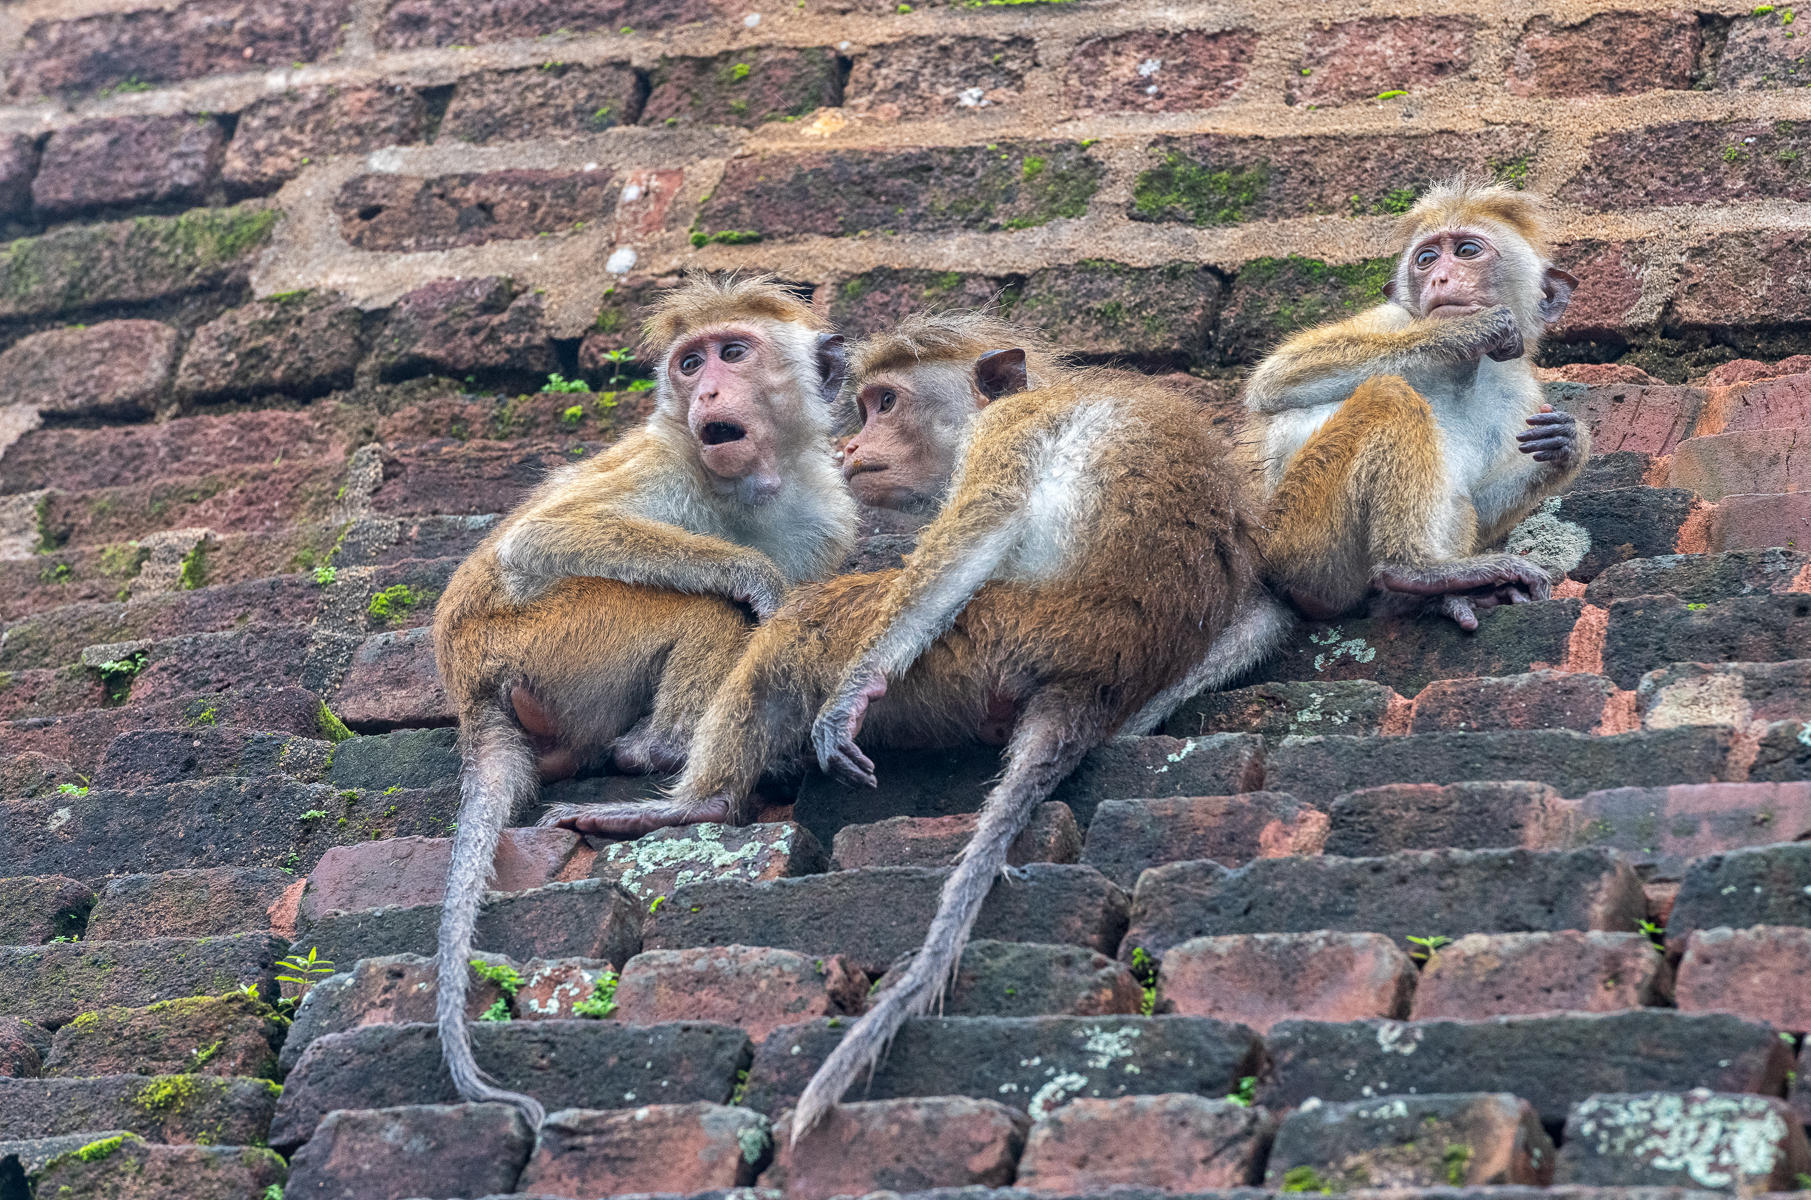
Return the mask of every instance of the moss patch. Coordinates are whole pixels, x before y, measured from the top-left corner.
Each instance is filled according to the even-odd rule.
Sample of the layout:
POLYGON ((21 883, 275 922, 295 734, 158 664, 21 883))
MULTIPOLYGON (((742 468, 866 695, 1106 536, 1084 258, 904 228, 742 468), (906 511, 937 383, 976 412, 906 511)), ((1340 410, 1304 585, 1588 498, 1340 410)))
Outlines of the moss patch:
POLYGON ((1132 215, 1142 220, 1184 220, 1200 227, 1237 223, 1254 218, 1268 187, 1271 173, 1269 163, 1261 161, 1246 167, 1211 168, 1178 152, 1170 150, 1159 164, 1143 172, 1135 182, 1132 215))

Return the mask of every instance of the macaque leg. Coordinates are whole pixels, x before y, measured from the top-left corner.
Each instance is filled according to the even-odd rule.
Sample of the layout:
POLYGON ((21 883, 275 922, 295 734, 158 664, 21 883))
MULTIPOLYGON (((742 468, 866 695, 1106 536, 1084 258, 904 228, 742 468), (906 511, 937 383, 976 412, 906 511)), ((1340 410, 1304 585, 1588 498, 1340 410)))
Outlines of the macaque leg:
POLYGON ((627 773, 675 773, 683 768, 696 727, 720 684, 729 677, 747 644, 749 630, 740 623, 720 623, 701 627, 678 642, 667 657, 658 686, 652 712, 611 746, 615 769, 627 773))

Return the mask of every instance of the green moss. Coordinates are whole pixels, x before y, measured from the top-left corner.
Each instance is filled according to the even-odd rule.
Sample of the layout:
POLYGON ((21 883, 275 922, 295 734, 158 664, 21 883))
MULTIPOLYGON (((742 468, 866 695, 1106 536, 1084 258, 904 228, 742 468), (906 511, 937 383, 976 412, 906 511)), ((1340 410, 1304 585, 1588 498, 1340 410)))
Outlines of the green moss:
POLYGON ((1035 178, 1045 170, 1047 163, 1044 158, 1036 156, 1028 156, 1023 162, 1021 168, 1021 178, 1027 182, 1035 178))
POLYGON ((1311 1166, 1302 1165, 1290 1169, 1285 1173, 1280 1191, 1286 1193, 1308 1193, 1331 1194, 1331 1189, 1311 1166))
POLYGON ((340 719, 335 716, 324 701, 319 706, 316 715, 316 724, 323 739, 336 744, 352 738, 354 734, 340 719))
POLYGON ((98 555, 101 570, 107 575, 117 577, 131 577, 136 575, 149 556, 149 550, 141 547, 136 541, 110 545, 101 548, 98 555))
POLYGON ((207 575, 207 543, 203 539, 181 559, 178 580, 179 590, 194 590, 204 586, 207 575))
POLYGON ((438 595, 437 591, 430 589, 416 589, 404 584, 397 584, 387 588, 374 595, 367 606, 368 616, 381 623, 393 623, 404 618, 416 609, 434 600, 438 595))
POLYGON ((125 1135, 117 1135, 88 1143, 74 1151, 75 1156, 85 1164, 103 1160, 117 1151, 124 1145, 125 1135))
POLYGON ((1532 155, 1523 155, 1500 163, 1491 163, 1490 167, 1494 180, 1521 190, 1526 185, 1531 165, 1532 155))
POLYGON ((1224 225, 1248 220, 1262 198, 1270 180, 1270 166, 1264 160, 1245 168, 1212 169, 1171 150, 1159 165, 1144 171, 1134 184, 1133 215, 1153 220, 1185 219, 1198 226, 1224 225))
POLYGON ((758 231, 740 230, 726 230, 708 234, 701 231, 693 231, 690 236, 690 244, 697 248, 713 243, 734 245, 756 243, 762 241, 762 236, 758 231))
POLYGON ((193 1076, 158 1076, 133 1096, 133 1103, 146 1112, 153 1114, 179 1112, 194 1101, 202 1089, 202 1085, 193 1076))
POLYGON ((468 960, 475 975, 494 984, 508 996, 514 996, 525 981, 519 973, 506 963, 493 963, 477 958, 468 960))
POLYGON ((1455 1187, 1466 1182, 1466 1175, 1473 1152, 1471 1147, 1461 1144, 1451 1144, 1444 1149, 1443 1158, 1447 1182, 1455 1187))

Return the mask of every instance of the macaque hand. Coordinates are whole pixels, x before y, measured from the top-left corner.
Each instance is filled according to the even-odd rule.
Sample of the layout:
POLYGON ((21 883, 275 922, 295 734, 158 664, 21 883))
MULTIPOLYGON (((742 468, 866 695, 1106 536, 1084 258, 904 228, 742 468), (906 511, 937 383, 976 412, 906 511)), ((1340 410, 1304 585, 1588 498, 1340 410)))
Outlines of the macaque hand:
POLYGON ((774 568, 766 566, 757 567, 752 566, 739 570, 732 585, 731 598, 750 607, 759 621, 765 621, 782 605, 787 588, 784 580, 774 568))
POLYGON ((820 769, 826 774, 849 785, 877 786, 874 764, 858 747, 855 741, 870 704, 886 692, 887 680, 878 670, 858 667, 845 678, 842 686, 821 708, 812 726, 811 739, 820 769))
POLYGON ((1512 310, 1501 304, 1474 315, 1469 322, 1475 338, 1465 348, 1467 356, 1474 361, 1486 355, 1495 361, 1502 362, 1522 357, 1525 349, 1520 325, 1512 310))
POLYGON ((1556 410, 1550 405, 1543 404, 1539 413, 1526 419, 1529 430, 1517 435, 1518 451, 1532 455, 1537 462, 1551 463, 1560 471, 1569 468, 1577 458, 1578 436, 1576 419, 1572 414, 1556 410))

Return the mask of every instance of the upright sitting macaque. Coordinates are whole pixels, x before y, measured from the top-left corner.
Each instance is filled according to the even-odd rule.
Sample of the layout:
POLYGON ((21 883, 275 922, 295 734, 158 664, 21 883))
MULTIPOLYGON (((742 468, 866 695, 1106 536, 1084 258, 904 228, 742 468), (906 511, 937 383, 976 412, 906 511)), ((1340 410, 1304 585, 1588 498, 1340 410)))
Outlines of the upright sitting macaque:
POLYGON ((832 404, 846 370, 842 346, 805 304, 768 279, 714 280, 699 275, 660 298, 646 326, 645 346, 657 357, 655 411, 645 424, 598 457, 562 468, 495 529, 454 574, 435 616, 438 667, 460 717, 461 801, 439 934, 437 1013, 444 1055, 460 1096, 516 1104, 537 1126, 543 1113, 534 1099, 490 1086, 473 1057, 464 1009, 474 928, 502 826, 537 795, 538 769, 561 776, 607 755, 622 770, 677 770, 704 705, 741 656, 754 618, 771 615, 790 586, 834 571, 852 543, 856 509, 831 455, 832 404))
POLYGON ((1503 187, 1456 182, 1434 187, 1404 216, 1398 229, 1406 244, 1382 305, 1291 338, 1257 368, 1247 386, 1246 403, 1260 437, 1271 495, 1265 551, 1270 580, 1308 616, 1331 617, 1353 609, 1375 591, 1387 609, 1429 605, 1470 631, 1477 627, 1476 609, 1548 597, 1552 580, 1538 564, 1517 555, 1481 552, 1572 479, 1588 457, 1588 435, 1570 415, 1545 404, 1528 355, 1565 309, 1577 280, 1548 261, 1537 198, 1503 187))

